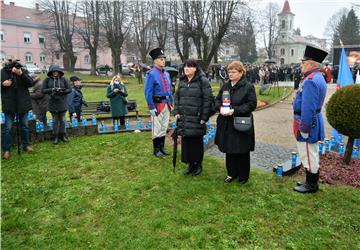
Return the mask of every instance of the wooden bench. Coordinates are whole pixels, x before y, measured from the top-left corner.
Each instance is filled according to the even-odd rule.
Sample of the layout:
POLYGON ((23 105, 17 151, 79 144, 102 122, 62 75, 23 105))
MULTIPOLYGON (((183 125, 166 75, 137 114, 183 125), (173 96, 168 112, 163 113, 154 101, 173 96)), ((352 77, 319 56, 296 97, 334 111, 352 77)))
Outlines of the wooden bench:
MULTIPOLYGON (((88 106, 89 107, 85 107, 83 104, 82 110, 82 114, 85 115, 93 115, 91 114, 97 115, 106 114, 111 114, 110 102, 108 101, 95 101, 91 102, 87 102, 88 106)), ((128 100, 127 106, 128 112, 135 112, 137 120, 139 117, 136 100, 128 100)))

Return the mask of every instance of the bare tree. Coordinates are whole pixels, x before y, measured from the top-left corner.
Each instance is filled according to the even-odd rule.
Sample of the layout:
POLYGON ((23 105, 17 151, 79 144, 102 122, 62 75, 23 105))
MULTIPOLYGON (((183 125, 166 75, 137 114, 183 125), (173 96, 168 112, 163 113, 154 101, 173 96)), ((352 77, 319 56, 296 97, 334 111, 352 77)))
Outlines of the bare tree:
POLYGON ((58 42, 60 48, 60 52, 63 52, 63 64, 64 68, 72 72, 74 71, 75 65, 77 58, 73 49, 73 38, 75 30, 75 24, 77 8, 77 4, 69 0, 56 1, 46 0, 42 0, 41 3, 44 9, 43 14, 46 15, 46 19, 50 20, 53 24, 54 28, 50 34, 50 36, 55 36, 58 42))
POLYGON ((83 18, 81 18, 81 26, 79 29, 79 33, 84 41, 86 46, 89 50, 91 65, 91 75, 95 75, 96 73, 97 56, 97 52, 99 44, 100 28, 100 19, 102 3, 97 0, 87 0, 81 3, 79 8, 82 12, 83 18))
POLYGON ((273 51, 277 41, 278 37, 278 22, 277 15, 280 11, 280 8, 278 4, 270 2, 260 14, 259 12, 259 18, 261 19, 259 23, 262 28, 260 31, 261 34, 263 39, 265 49, 267 53, 268 58, 271 59, 272 57, 272 51, 273 51))
POLYGON ((191 31, 190 37, 191 36, 196 48, 199 59, 202 59, 204 68, 207 69, 215 54, 216 54, 221 43, 228 30, 231 19, 237 6, 241 2, 233 1, 220 1, 214 0, 209 2, 202 2, 198 1, 190 2, 190 19, 191 23, 188 25, 191 31))
POLYGON ((168 26, 170 17, 170 13, 169 12, 170 6, 169 2, 165 1, 160 1, 156 0, 152 5, 155 6, 153 11, 151 11, 151 18, 153 22, 153 29, 158 43, 158 47, 165 48, 166 42, 168 38, 168 26))
POLYGON ((115 74, 119 73, 119 69, 118 66, 121 62, 120 55, 121 57, 122 47, 127 35, 131 27, 131 18, 129 14, 128 2, 124 1, 115 0, 117 1, 107 1, 103 2, 104 14, 104 18, 102 21, 103 26, 106 32, 107 41, 112 53, 112 63, 114 71, 112 72, 115 74))
POLYGON ((131 2, 133 7, 132 9, 134 28, 136 41, 140 54, 142 62, 146 62, 146 58, 147 54, 151 47, 153 43, 153 32, 152 23, 151 10, 149 10, 149 6, 140 1, 131 2))
POLYGON ((171 22, 170 31, 173 36, 174 43, 178 54, 179 54, 181 60, 184 61, 189 58, 190 46, 190 35, 191 31, 188 28, 188 22, 190 13, 189 10, 189 2, 185 1, 180 2, 178 1, 172 1, 170 11, 171 18, 171 22))

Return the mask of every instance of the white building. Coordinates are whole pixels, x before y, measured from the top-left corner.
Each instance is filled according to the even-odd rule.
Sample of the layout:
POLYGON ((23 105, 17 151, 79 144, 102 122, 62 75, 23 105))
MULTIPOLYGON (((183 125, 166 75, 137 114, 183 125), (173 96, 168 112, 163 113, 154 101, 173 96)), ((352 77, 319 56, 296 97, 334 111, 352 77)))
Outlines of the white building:
POLYGON ((273 58, 278 64, 283 65, 287 65, 295 63, 299 63, 304 53, 306 45, 311 45, 324 48, 326 44, 325 39, 320 39, 315 37, 311 35, 302 37, 304 36, 295 35, 294 24, 294 18, 295 14, 291 12, 289 1, 285 0, 284 5, 282 11, 278 14, 279 26, 279 30, 277 43, 274 48, 273 53, 273 58))

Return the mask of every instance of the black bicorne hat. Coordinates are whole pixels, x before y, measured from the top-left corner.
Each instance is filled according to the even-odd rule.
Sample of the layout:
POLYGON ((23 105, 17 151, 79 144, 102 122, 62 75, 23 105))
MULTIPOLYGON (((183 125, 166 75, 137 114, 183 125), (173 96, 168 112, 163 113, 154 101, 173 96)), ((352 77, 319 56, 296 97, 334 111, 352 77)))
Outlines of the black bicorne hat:
POLYGON ((302 61, 311 60, 315 61, 319 63, 322 63, 324 59, 325 59, 328 54, 328 52, 320 48, 312 47, 314 46, 307 45, 305 49, 304 56, 302 59, 302 61))
POLYGON ((166 58, 166 56, 165 56, 162 48, 156 48, 152 50, 149 53, 149 54, 152 58, 154 60, 158 58, 166 58))

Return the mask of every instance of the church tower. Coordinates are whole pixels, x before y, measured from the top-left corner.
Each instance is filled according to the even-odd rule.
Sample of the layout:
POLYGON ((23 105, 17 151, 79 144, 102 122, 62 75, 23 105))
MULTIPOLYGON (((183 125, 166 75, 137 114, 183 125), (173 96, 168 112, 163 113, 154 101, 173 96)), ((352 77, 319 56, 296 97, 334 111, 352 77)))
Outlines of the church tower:
POLYGON ((292 13, 290 7, 288 0, 285 0, 282 11, 278 14, 279 24, 279 36, 278 40, 280 43, 284 43, 289 42, 289 39, 292 34, 293 36, 294 18, 295 14, 292 13))

